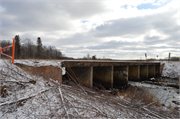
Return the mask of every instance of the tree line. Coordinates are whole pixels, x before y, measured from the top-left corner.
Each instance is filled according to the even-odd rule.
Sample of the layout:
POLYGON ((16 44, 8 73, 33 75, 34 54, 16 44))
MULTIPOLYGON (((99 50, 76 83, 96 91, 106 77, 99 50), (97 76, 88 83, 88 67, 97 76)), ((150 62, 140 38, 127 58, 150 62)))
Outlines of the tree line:
MULTIPOLYGON (((48 46, 48 47, 44 45, 42 45, 42 41, 40 37, 37 38, 37 41, 35 45, 29 38, 25 38, 27 39, 23 40, 23 43, 21 43, 21 40, 18 34, 17 36, 16 34, 15 39, 15 59, 61 59, 66 57, 61 53, 61 51, 55 48, 57 47, 54 46, 48 46)), ((4 40, 0 41, 0 43, 2 48, 7 46, 12 45, 12 42, 8 40, 4 40)), ((12 46, 11 48, 6 50, 7 51, 4 51, 5 54, 12 55, 12 46)))

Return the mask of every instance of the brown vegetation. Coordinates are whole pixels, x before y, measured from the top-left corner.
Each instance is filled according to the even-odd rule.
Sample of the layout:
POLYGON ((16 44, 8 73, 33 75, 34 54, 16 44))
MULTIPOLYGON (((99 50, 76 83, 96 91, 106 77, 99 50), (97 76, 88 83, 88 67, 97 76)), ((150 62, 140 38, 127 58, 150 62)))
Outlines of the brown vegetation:
POLYGON ((44 79, 48 79, 49 80, 50 78, 54 80, 60 82, 58 83, 62 83, 62 70, 60 68, 52 66, 43 66, 37 67, 25 65, 23 64, 15 63, 15 65, 19 66, 19 67, 33 75, 37 75, 43 77, 44 79))

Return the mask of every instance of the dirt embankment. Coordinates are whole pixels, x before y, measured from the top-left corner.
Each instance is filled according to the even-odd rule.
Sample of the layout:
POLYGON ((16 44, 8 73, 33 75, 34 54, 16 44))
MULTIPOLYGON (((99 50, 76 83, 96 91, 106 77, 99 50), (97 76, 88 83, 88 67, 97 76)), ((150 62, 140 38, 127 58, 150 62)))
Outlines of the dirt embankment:
POLYGON ((50 78, 54 80, 60 82, 58 83, 62 83, 62 70, 60 68, 52 66, 45 66, 35 67, 22 64, 16 63, 14 64, 16 65, 24 70, 29 73, 33 75, 35 75, 43 77, 44 79, 48 79, 49 80, 50 78))

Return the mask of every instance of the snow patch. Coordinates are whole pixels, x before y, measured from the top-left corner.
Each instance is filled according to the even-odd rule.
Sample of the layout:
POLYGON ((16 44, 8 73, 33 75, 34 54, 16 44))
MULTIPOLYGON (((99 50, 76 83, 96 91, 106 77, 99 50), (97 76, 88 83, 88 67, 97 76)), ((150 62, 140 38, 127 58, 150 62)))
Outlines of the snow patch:
POLYGON ((171 62, 173 61, 169 62, 167 61, 163 61, 162 60, 161 65, 164 64, 165 64, 163 69, 162 74, 163 77, 176 78, 180 77, 180 62, 171 62))

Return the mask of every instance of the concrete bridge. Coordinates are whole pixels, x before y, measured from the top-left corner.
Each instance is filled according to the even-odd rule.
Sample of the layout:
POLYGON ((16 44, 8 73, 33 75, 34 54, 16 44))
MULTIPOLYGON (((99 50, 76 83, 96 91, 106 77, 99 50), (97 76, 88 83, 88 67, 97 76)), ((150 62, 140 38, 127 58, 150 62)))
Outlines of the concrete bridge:
POLYGON ((138 81, 142 80, 146 80, 149 78, 156 77, 154 78, 160 77, 160 64, 159 62, 141 61, 125 61, 107 60, 109 61, 103 60, 105 61, 99 60, 67 60, 62 62, 62 67, 66 67, 66 71, 69 75, 73 76, 77 76, 75 77, 78 78, 83 82, 91 87, 93 87, 93 82, 100 84, 106 88, 110 88, 123 86, 128 84, 128 80, 138 81))

